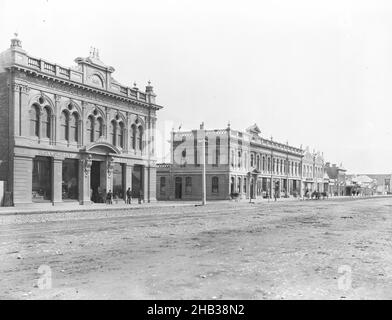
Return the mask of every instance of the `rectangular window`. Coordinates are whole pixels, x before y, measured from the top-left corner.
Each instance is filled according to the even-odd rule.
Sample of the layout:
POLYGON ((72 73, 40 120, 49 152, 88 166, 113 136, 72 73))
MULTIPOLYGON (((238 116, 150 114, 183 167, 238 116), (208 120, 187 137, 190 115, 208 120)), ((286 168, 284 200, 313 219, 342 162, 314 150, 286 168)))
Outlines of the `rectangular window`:
POLYGON ((217 194, 219 191, 219 181, 218 177, 213 177, 212 180, 212 193, 217 194))
POLYGON ((32 183, 32 202, 39 202, 52 200, 51 199, 52 181, 51 158, 47 157, 35 157, 33 160, 32 183))
POLYGON ((185 194, 189 195, 192 194, 192 178, 190 177, 186 177, 185 182, 185 194))
POLYGON ((161 195, 165 195, 166 191, 166 178, 164 177, 160 177, 160 193, 161 195))

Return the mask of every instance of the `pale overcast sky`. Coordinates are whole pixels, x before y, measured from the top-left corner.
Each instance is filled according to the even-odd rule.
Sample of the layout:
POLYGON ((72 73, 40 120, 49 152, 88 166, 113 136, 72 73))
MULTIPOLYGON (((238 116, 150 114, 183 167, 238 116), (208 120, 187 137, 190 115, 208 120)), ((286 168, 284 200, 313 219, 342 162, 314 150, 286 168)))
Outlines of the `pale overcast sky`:
POLYGON ((392 1, 317 1, 313 0, 247 1, 210 1, 158 0, 141 1, 8 0, 0 0, 0 50, 7 49, 14 32, 18 32, 24 48, 32 55, 67 66, 72 66, 77 56, 88 56, 90 45, 99 48, 101 60, 115 68, 114 78, 130 87, 135 80, 141 89, 150 78, 158 96, 157 102, 166 107, 158 113, 159 128, 169 130, 182 124, 182 129, 196 129, 203 120, 208 128, 225 128, 230 120, 232 128, 243 130, 254 123, 258 124, 264 137, 273 136, 275 140, 322 151, 327 161, 344 165, 351 173, 392 173, 392 1))

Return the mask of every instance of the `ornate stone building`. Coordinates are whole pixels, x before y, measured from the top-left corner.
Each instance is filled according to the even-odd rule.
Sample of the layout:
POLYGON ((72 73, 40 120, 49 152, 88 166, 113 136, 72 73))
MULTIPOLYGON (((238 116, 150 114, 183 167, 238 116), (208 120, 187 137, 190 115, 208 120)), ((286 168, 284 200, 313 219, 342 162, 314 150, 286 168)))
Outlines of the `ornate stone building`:
POLYGON ((67 68, 32 56, 22 49, 21 41, 16 38, 11 40, 11 47, 0 54, 0 178, 6 194, 5 205, 18 205, 34 203, 48 203, 57 204, 67 202, 86 204, 103 201, 108 190, 112 190, 117 199, 124 199, 127 187, 132 187, 134 197, 141 195, 147 201, 154 201, 156 197, 156 174, 155 139, 156 111, 163 108, 155 103, 156 96, 150 83, 146 87, 144 92, 138 89, 135 84, 132 88, 122 85, 113 78, 114 69, 101 61, 97 50, 93 49, 88 58, 77 58, 75 67, 67 68))
POLYGON ((304 151, 302 166, 302 188, 303 192, 309 191, 310 192, 316 191, 321 192, 328 192, 329 177, 325 173, 325 166, 323 154, 320 152, 310 151, 308 146, 304 151))
MULTIPOLYGON (((256 124, 248 128, 245 132, 234 130, 229 126, 225 129, 206 130, 206 180, 207 200, 229 199, 231 195, 236 194, 241 198, 261 198, 272 197, 276 191, 278 196, 299 196, 301 192, 303 150, 286 144, 263 138, 260 130, 256 124)), ((163 200, 183 199, 188 200, 199 200, 201 196, 201 165, 202 161, 201 154, 203 140, 200 136, 199 130, 184 132, 172 132, 171 147, 171 164, 158 164, 157 179, 157 198, 163 200)))

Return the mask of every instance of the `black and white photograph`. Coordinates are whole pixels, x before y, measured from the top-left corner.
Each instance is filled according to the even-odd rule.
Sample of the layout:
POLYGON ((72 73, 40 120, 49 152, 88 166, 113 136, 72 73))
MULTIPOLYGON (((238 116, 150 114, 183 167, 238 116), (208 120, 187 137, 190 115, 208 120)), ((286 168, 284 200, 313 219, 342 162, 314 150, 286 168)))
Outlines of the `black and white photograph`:
POLYGON ((144 300, 143 319, 153 316, 193 319, 192 315, 246 316, 247 309, 242 300, 392 300, 392 1, 375 0, 312 1, 308 0, 224 0, 111 0, 0 0, 0 300, 144 300), (206 301, 185 308, 175 301, 206 301), (172 304, 158 304, 170 300, 172 304))

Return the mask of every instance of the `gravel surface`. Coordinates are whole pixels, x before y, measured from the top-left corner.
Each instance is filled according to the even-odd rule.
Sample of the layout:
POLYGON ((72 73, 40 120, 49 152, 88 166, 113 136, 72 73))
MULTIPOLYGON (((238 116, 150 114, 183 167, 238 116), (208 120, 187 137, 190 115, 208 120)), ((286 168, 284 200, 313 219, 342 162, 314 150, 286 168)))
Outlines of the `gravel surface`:
POLYGON ((151 208, 147 210, 129 210, 43 214, 15 216, 0 216, 0 299, 11 299, 392 299, 392 198, 351 199, 279 202, 253 204, 230 202, 213 203, 203 207, 198 206, 151 208))

